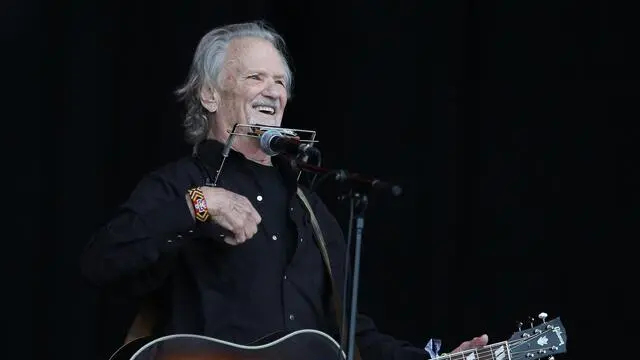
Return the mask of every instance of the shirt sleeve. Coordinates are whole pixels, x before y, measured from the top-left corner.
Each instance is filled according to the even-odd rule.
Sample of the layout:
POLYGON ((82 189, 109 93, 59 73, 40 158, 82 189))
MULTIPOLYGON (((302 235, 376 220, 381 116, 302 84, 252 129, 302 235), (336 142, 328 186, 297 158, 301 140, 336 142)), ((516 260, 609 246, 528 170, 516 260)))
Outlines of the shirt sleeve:
POLYGON ((358 314, 356 322, 356 342, 363 359, 381 360, 385 359, 404 360, 425 360, 429 359, 428 353, 423 349, 414 346, 407 341, 399 340, 387 334, 381 333, 377 328, 373 320, 367 316, 362 314, 358 314))
POLYGON ((114 286, 128 295, 142 295, 156 288, 166 277, 170 271, 178 251, 194 232, 195 221, 192 217, 185 196, 188 185, 179 185, 182 181, 177 181, 179 170, 175 164, 173 169, 166 167, 145 176, 138 184, 125 203, 121 205, 117 213, 103 226, 94 233, 81 256, 81 266, 84 276, 92 283, 99 286, 114 286))

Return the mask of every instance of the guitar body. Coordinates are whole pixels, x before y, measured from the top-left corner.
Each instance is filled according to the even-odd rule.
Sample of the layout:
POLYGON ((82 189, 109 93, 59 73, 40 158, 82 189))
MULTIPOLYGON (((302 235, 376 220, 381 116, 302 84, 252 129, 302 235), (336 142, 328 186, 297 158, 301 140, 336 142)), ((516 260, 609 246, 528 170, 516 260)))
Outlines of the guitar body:
POLYGON ((250 345, 241 345, 205 336, 189 334, 177 334, 154 338, 139 338, 121 347, 111 356, 109 360, 297 360, 301 358, 308 360, 344 360, 346 356, 336 341, 328 335, 320 331, 309 329, 304 329, 281 336, 272 335, 250 345))
MULTIPOLYGON (((241 345, 209 337, 190 334, 177 334, 154 338, 139 338, 123 346, 112 355, 110 360, 309 360, 345 360, 346 357, 340 346, 332 337, 318 330, 304 329, 289 333, 273 333, 249 345, 241 345)), ((565 328, 559 318, 546 322, 546 313, 540 313, 544 323, 513 333, 511 339, 474 349, 466 350, 458 353, 442 355, 435 360, 535 360, 566 352, 567 341, 565 328)))

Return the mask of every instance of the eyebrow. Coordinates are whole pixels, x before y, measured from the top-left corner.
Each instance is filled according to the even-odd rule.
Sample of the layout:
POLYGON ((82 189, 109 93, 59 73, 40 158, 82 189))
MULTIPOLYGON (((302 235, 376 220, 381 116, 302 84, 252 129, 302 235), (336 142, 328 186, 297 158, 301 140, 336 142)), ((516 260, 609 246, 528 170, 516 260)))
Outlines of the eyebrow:
MULTIPOLYGON (((266 74, 267 72, 267 71, 259 69, 250 69, 245 73, 249 74, 253 74, 257 73, 262 74, 266 74)), ((286 79, 286 75, 284 74, 274 74, 273 77, 277 79, 281 79, 284 80, 286 79)))

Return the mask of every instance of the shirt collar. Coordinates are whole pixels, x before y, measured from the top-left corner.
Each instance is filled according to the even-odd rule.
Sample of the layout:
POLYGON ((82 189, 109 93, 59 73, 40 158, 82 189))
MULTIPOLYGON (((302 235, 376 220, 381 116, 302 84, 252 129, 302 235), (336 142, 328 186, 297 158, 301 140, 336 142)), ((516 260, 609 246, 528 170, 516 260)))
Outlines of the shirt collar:
MULTIPOLYGON (((206 139, 196 145, 195 156, 198 156, 202 161, 207 166, 214 172, 218 170, 223 158, 222 153, 224 149, 224 144, 216 140, 210 139, 206 139)), ((272 157, 272 165, 279 170, 283 176, 287 187, 292 188, 297 187, 297 179, 298 175, 292 164, 292 159, 287 156, 280 154, 272 157)), ((231 161, 235 163, 239 163, 249 161, 243 154, 233 149, 230 149, 228 159, 225 161, 231 161)))

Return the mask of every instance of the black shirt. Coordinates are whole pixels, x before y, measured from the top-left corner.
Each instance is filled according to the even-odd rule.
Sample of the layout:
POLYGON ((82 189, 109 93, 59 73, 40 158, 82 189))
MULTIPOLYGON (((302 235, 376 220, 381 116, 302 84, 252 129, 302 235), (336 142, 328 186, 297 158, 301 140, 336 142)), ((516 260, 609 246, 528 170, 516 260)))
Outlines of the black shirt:
MULTIPOLYGON (((263 226, 267 226, 272 228, 272 233, 276 234, 280 242, 277 244, 284 244, 286 253, 286 263, 290 262, 297 246, 297 239, 295 225, 289 215, 290 210, 289 203, 290 197, 284 181, 283 175, 276 166, 267 166, 249 161, 245 166, 250 171, 249 178, 242 179, 249 185, 251 181, 255 181, 257 187, 252 191, 259 194, 266 194, 266 196, 259 195, 262 199, 258 202, 262 211, 259 213, 265 218, 263 226)), ((246 190, 251 191, 250 184, 246 190)), ((238 177, 233 177, 235 182, 238 177)))
MULTIPOLYGON (((248 198, 262 217, 257 234, 240 245, 229 245, 222 241, 225 231, 213 222, 196 223, 191 216, 185 197, 188 188, 210 184, 221 163, 222 144, 208 139, 198 145, 197 155, 182 158, 150 173, 142 179, 114 217, 94 234, 83 255, 82 262, 84 275, 96 284, 108 287, 114 292, 139 301, 151 298, 161 310, 162 316, 156 330, 157 334, 182 333, 200 334, 241 344, 247 344, 275 332, 311 328, 324 331, 339 342, 334 310, 330 298, 330 284, 319 249, 315 241, 309 216, 295 193, 298 185, 296 175, 284 157, 273 157, 273 167, 256 164, 232 150, 224 164, 217 185, 248 198)), ((369 318, 359 315, 357 341, 363 360, 378 359, 424 359, 428 356, 423 350, 379 333, 369 318)), ((340 226, 319 198, 303 188, 320 223, 326 242, 337 287, 341 292, 343 281, 345 244, 340 226)))

